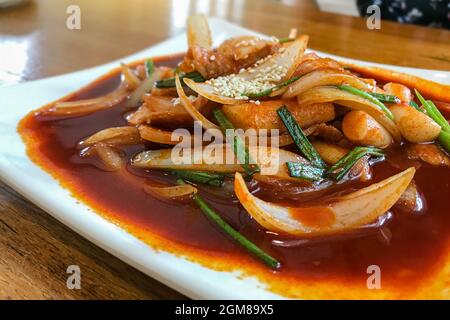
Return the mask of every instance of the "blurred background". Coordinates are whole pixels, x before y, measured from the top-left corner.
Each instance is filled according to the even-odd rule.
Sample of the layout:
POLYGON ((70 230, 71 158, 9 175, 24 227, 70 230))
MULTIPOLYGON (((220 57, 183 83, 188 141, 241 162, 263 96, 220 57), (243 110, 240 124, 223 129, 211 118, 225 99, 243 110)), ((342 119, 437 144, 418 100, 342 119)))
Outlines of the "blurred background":
POLYGON ((132 0, 128 1, 110 0, 0 0, 0 85, 9 84, 67 72, 96 65, 127 55, 182 32, 187 17, 195 11, 222 18, 260 32, 277 36, 286 36, 291 27, 297 27, 299 31, 311 35, 310 46, 316 49, 360 59, 397 64, 442 69, 441 65, 430 60, 431 55, 441 61, 450 60, 448 48, 438 48, 425 54, 429 59, 419 58, 423 63, 410 63, 404 54, 393 51, 382 59, 374 50, 380 50, 375 44, 367 45, 369 41, 392 41, 391 36, 415 38, 402 45, 403 50, 413 49, 421 42, 449 43, 449 0, 238 0, 132 0), (380 7, 383 22, 381 30, 376 30, 364 35, 365 46, 361 45, 363 28, 367 32, 366 20, 360 16, 365 16, 369 6, 375 4, 380 7), (70 30, 66 27, 67 9, 71 5, 79 5, 81 16, 81 30, 70 30), (406 27, 416 25, 427 26, 423 28, 406 27))
POLYGON ((387 20, 395 21, 401 23, 406 23, 415 24, 439 28, 450 28, 450 0, 317 0, 318 7, 322 10, 335 13, 346 14, 357 16, 366 16, 368 7, 376 5, 380 8, 381 18, 387 20))

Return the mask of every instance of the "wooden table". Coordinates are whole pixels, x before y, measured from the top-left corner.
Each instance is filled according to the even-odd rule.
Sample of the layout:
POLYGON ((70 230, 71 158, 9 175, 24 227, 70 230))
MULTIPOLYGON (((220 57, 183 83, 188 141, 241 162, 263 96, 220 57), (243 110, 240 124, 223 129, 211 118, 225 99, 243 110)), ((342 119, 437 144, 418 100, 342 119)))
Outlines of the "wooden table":
MULTIPOLYGON (((101 64, 135 52, 183 31, 184 23, 189 13, 200 12, 224 18, 241 25, 261 32, 278 36, 286 36, 292 26, 311 36, 310 47, 343 56, 384 63, 433 69, 450 70, 450 31, 383 22, 381 30, 369 31, 363 19, 320 13, 312 0, 288 0, 284 1, 266 0, 222 0, 218 1, 158 0, 136 0, 130 1, 108 0, 35 0, 29 5, 0 12, 0 84, 16 83, 69 72, 101 64), (66 7, 76 2, 81 8, 81 30, 70 30, 66 28, 66 7)), ((0 184, 0 298, 31 299, 143 299, 180 298, 184 297, 120 261, 76 234, 22 197, 4 184, 0 184), (66 267, 72 264, 80 265, 82 272, 82 290, 68 290, 66 286, 66 267)))

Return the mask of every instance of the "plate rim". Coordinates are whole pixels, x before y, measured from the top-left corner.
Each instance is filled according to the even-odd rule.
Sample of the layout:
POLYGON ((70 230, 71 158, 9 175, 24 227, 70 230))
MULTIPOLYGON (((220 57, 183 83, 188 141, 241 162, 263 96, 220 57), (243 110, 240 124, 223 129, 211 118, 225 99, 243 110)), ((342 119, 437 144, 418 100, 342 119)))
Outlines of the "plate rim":
MULTIPOLYGON (((79 201, 50 174, 30 159, 25 152, 25 147, 19 135, 15 129, 15 138, 19 137, 21 142, 26 164, 31 165, 41 173, 41 177, 46 176, 44 182, 28 185, 20 179, 26 177, 25 173, 17 175, 12 169, 17 169, 15 165, 5 158, 5 154, 0 150, 0 179, 20 194, 62 223, 91 242, 128 264, 177 291, 191 298, 198 299, 270 299, 287 298, 263 289, 265 284, 251 278, 237 279, 238 273, 215 271, 179 256, 166 252, 154 249, 130 233, 95 212, 85 203, 72 203, 79 201), (65 198, 69 197, 72 202, 55 203, 48 194, 43 196, 41 189, 47 183, 52 179, 51 188, 58 188, 58 193, 65 198), (65 210, 79 210, 83 213, 78 217, 70 217, 65 214, 65 210), (129 242, 139 250, 134 253, 127 249, 129 244, 117 243, 123 240, 129 242), (120 241, 112 241, 108 233, 113 232, 119 234, 120 241), (96 229, 81 220, 88 216, 90 223, 95 222, 96 229), (219 286, 215 285, 217 281, 223 281, 224 285, 219 286), (196 271, 202 276, 192 276, 196 271), (170 266, 174 261, 176 266, 170 266), (147 255, 150 249, 152 254, 147 255), (163 267, 163 271, 157 269, 163 267), (100 225, 101 231, 97 230, 100 225)), ((43 86, 70 77, 88 79, 83 85, 90 83, 98 76, 91 78, 91 74, 95 72, 99 76, 116 67, 120 61, 130 62, 148 56, 148 52, 161 51, 161 54, 150 54, 153 56, 173 53, 170 49, 166 51, 166 47, 185 38, 184 32, 151 46, 134 54, 97 66, 68 73, 0 87, 0 96, 6 92, 36 86, 43 86)), ((310 50, 324 56, 334 57, 344 61, 351 61, 360 64, 378 66, 413 74, 428 72, 444 74, 450 83, 450 72, 417 68, 395 66, 364 61, 332 55, 315 50, 310 50)), ((226 36, 233 35, 237 32, 258 35, 262 34, 215 17, 209 19, 212 29, 223 29, 222 34, 226 36)), ((11 119, 3 119, 4 115, 0 115, 0 123, 17 127, 17 123, 8 123, 11 119)), ((29 112, 36 109, 35 105, 32 109, 26 107, 23 114, 16 115, 21 119, 29 112)), ((0 131, 0 137, 5 135, 4 131, 0 131)), ((6 135, 12 133, 6 130, 6 135)))

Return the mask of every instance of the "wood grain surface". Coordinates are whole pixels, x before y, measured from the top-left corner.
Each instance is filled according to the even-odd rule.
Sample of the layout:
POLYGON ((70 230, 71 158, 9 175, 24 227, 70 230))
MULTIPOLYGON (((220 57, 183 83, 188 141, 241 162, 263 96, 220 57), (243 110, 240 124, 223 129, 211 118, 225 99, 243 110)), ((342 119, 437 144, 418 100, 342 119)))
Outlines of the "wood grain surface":
MULTIPOLYGON (((0 85, 17 83, 78 70, 111 61, 145 48, 183 31, 185 21, 188 15, 197 12, 220 17, 260 32, 285 37, 291 27, 297 27, 299 32, 311 35, 310 47, 330 53, 363 60, 414 67, 445 70, 450 70, 450 31, 398 24, 382 21, 381 30, 367 30, 365 19, 329 14, 318 11, 315 2, 311 0, 287 0, 283 1, 267 0, 171 0, 136 0, 130 1, 108 0, 35 0, 27 5, 6 10, 0 10, 0 85), (70 30, 66 28, 67 6, 75 4, 81 8, 81 30, 70 30)), ((184 298, 183 296, 127 265, 81 237, 26 200, 0 181, 0 299, 157 299, 184 298), (80 290, 70 290, 66 287, 67 267, 73 264, 79 265, 82 273, 82 286, 80 290)), ((7 111, 0 103, 0 113, 7 111)))

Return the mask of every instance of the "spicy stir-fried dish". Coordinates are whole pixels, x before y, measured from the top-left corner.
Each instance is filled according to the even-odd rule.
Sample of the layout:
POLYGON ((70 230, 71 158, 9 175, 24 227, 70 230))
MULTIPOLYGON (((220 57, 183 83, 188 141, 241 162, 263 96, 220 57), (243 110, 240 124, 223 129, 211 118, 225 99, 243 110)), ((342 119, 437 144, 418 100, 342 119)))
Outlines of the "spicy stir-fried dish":
POLYGON ((24 118, 19 127, 31 158, 55 176, 79 198, 154 247, 172 252, 217 270, 239 270, 249 276, 255 276, 275 292, 292 297, 315 298, 350 298, 449 297, 450 255, 450 157, 450 86, 387 70, 346 63, 306 52, 308 36, 296 36, 294 29, 287 38, 244 36, 228 39, 214 48, 206 17, 191 16, 187 25, 188 49, 186 53, 153 58, 121 66, 77 92, 41 108, 24 118), (375 288, 370 285, 371 269, 381 273, 375 288))

